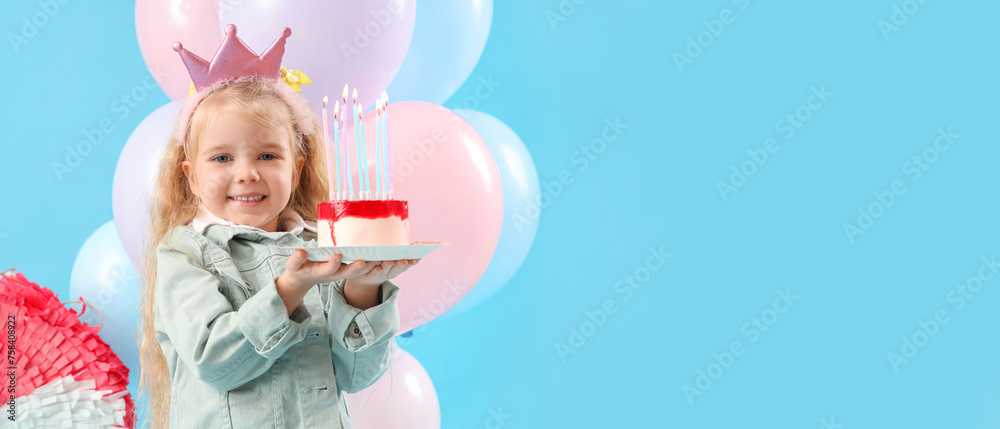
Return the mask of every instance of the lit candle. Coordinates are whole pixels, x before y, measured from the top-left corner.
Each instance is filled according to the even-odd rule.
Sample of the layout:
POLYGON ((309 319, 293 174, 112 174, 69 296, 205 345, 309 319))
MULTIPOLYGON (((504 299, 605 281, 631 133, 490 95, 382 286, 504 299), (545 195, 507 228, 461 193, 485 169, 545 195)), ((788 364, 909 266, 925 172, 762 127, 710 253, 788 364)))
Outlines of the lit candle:
POLYGON ((363 199, 364 187, 362 169, 363 168, 361 147, 360 128, 358 124, 357 103, 357 88, 353 92, 353 101, 352 114, 354 125, 356 148, 356 155, 358 159, 359 173, 358 171, 359 183, 359 199, 363 199))
POLYGON ((385 118, 385 128, 384 126, 385 133, 387 169, 387 176, 389 199, 394 199, 394 189, 392 177, 392 170, 391 143, 389 128, 388 99, 387 92, 383 90, 383 97, 385 105, 385 112, 384 110, 385 118))
POLYGON ((380 163, 381 149, 381 121, 380 123, 381 111, 380 100, 376 100, 376 136, 375 154, 376 160, 375 166, 376 186, 376 199, 381 199, 382 191, 382 180, 380 163))
POLYGON ((334 201, 334 189, 332 188, 333 180, 333 163, 331 157, 331 150, 328 140, 328 116, 326 106, 329 98, 325 96, 323 100, 323 107, 322 111, 323 123, 323 142, 326 153, 327 160, 328 180, 328 184, 331 185, 329 191, 329 199, 334 201))
POLYGON ((380 177, 382 180, 382 193, 380 196, 381 199, 388 199, 388 184, 389 182, 386 158, 387 154, 386 135, 386 125, 385 118, 387 105, 386 104, 383 91, 383 95, 380 99, 381 108, 379 117, 380 127, 380 140, 381 156, 379 157, 380 169, 380 177))
POLYGON ((366 200, 371 200, 371 180, 368 169, 367 156, 367 142, 365 129, 365 125, 361 117, 363 108, 364 107, 358 106, 358 119, 360 128, 362 153, 364 159, 363 168, 365 184, 364 185, 365 191, 364 198, 366 200))
POLYGON ((338 120, 340 104, 338 100, 335 105, 334 114, 334 148, 336 168, 337 186, 337 199, 339 200, 344 199, 343 192, 343 186, 341 181, 342 175, 340 152, 339 124, 338 120))
POLYGON ((342 150, 344 155, 343 161, 346 165, 342 173, 347 184, 348 199, 354 200, 353 179, 350 160, 349 149, 345 136, 343 134, 345 133, 344 118, 346 115, 348 90, 348 86, 346 83, 342 95, 344 111, 340 116, 340 142, 342 146, 342 150))

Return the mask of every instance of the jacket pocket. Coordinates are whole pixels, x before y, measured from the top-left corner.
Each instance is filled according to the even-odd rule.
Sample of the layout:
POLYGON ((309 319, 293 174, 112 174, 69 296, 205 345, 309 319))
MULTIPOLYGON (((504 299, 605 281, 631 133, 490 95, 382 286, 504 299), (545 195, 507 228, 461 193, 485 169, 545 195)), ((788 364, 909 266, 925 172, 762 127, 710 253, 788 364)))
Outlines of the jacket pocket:
POLYGON ((278 422, 283 418, 283 411, 280 406, 280 392, 276 392, 273 367, 255 379, 237 388, 222 393, 225 398, 225 407, 224 414, 228 417, 233 429, 251 428, 260 429, 278 428, 278 422))
POLYGON ((252 296, 252 292, 248 283, 232 264, 231 260, 225 260, 211 265, 211 268, 222 281, 219 290, 233 305, 234 309, 237 309, 252 296))

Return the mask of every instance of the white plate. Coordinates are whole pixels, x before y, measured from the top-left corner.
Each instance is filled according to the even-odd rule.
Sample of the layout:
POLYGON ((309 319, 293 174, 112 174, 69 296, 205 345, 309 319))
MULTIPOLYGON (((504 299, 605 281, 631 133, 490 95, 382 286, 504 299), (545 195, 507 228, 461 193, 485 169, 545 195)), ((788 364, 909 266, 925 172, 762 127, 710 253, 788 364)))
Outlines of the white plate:
POLYGON ((343 256, 342 263, 348 263, 356 260, 373 261, 381 261, 407 259, 418 259, 422 258, 438 247, 448 244, 444 242, 435 242, 419 241, 409 245, 393 246, 347 246, 325 247, 280 247, 287 250, 289 256, 297 249, 302 249, 306 251, 308 260, 321 262, 330 260, 336 254, 340 252, 343 256))

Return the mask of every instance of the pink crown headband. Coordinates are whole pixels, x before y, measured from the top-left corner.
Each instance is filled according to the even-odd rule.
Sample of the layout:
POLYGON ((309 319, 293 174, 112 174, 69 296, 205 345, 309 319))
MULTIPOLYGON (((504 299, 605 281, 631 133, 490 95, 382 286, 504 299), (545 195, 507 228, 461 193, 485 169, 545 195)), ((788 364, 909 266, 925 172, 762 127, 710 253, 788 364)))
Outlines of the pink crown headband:
POLYGON ((173 135, 180 146, 185 144, 185 135, 193 112, 200 102, 211 93, 221 88, 239 82, 258 80, 267 82, 290 108, 295 116, 301 118, 298 124, 300 131, 304 134, 311 134, 315 129, 315 123, 312 119, 307 101, 289 84, 282 80, 286 76, 280 64, 284 51, 285 42, 292 32, 286 26, 278 38, 260 57, 250 49, 237 35, 236 25, 230 24, 226 26, 224 40, 210 63, 185 49, 180 42, 174 42, 173 47, 180 55, 185 64, 197 92, 189 95, 183 105, 173 135))

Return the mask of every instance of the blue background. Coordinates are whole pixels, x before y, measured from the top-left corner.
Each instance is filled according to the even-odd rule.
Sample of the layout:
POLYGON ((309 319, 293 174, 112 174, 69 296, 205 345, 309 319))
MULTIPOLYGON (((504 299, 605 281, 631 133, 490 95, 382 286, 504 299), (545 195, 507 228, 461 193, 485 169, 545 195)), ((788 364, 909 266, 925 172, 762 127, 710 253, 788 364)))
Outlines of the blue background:
MULTIPOLYGON (((490 38, 475 71, 445 106, 481 110, 506 122, 530 149, 547 198, 533 249, 515 277, 493 297, 464 314, 428 325, 400 343, 422 363, 436 385, 444 428, 484 428, 492 412, 505 415, 502 427, 835 427, 1000 427, 999 279, 990 280, 960 308, 947 298, 1000 250, 996 188, 997 128, 999 5, 985 2, 925 2, 886 38, 877 22, 889 21, 901 1, 800 2, 792 1, 616 2, 496 1, 490 38), (897 179, 906 188, 853 243, 844 231, 897 179), (736 191, 723 197, 717 188, 773 137, 779 146, 736 191), (939 127, 961 135, 915 180, 903 164, 933 147, 939 127), (681 69, 674 60, 725 10, 736 18, 681 69), (620 281, 643 272, 652 246, 673 255, 627 296, 620 281), (628 126, 584 165, 584 153, 615 119, 628 126), (798 109, 810 118, 788 139, 777 122, 798 109), (903 337, 923 343, 908 362, 893 367, 887 354, 905 352, 903 337), (920 323, 945 310, 949 319, 924 344, 920 323), (477 105, 467 103, 483 76, 502 84, 477 105), (712 365, 737 340, 745 351, 723 370, 712 365), (559 356, 557 344, 569 345, 573 329, 591 334, 571 354, 559 356), (804 110, 815 85, 833 93, 819 109, 804 110), (799 297, 782 314, 771 313, 778 289, 799 297), (587 322, 609 299, 617 310, 592 331, 587 322), (712 373, 711 384, 689 400, 683 386, 698 386, 699 371, 712 373), (754 338, 744 324, 776 314, 767 331, 754 338), (565 20, 550 22, 562 5, 565 20), (557 188, 560 173, 573 181, 557 188)), ((170 100, 156 89, 123 114, 111 105, 148 75, 137 44, 131 2, 70 2, 17 53, 8 42, 0 51, 3 68, 8 72, 2 113, 5 155, 0 172, 0 268, 17 266, 28 278, 67 296, 74 258, 88 236, 112 218, 111 191, 115 162, 130 132, 146 115, 170 100), (105 117, 116 129, 61 182, 50 166, 105 117)), ((40 7, 34 2, 3 2, 0 29, 15 33, 40 7)))

